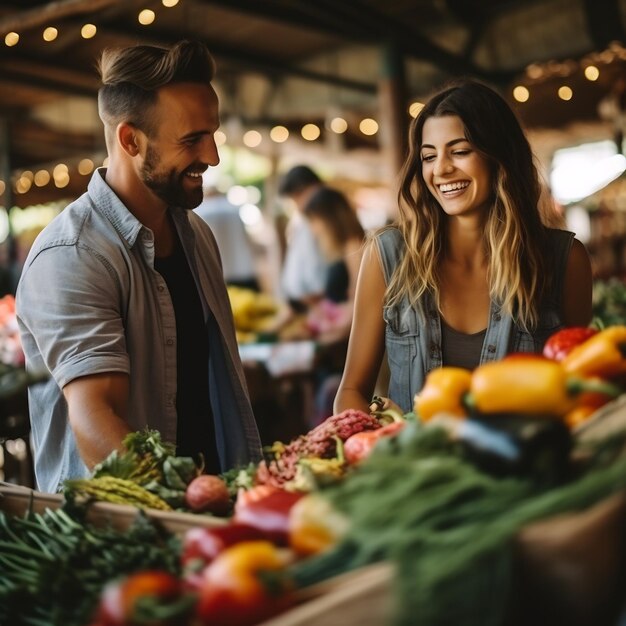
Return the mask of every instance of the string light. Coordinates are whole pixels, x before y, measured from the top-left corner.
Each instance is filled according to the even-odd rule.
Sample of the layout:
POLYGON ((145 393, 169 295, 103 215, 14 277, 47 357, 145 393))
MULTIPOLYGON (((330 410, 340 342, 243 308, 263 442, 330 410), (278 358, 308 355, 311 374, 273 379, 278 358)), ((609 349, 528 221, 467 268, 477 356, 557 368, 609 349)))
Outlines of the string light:
POLYGON ((46 42, 50 42, 55 40, 57 38, 58 34, 58 30, 54 27, 51 26, 44 29, 43 34, 43 38, 46 42))
POLYGON ((54 179, 54 183, 57 188, 63 188, 69 185, 70 179, 69 173, 65 173, 56 177, 55 175, 54 179))
POLYGON ((33 172, 29 170, 25 170, 21 173, 21 177, 26 179, 30 182, 32 183, 34 178, 33 172))
POLYGON ((215 142, 218 147, 225 144, 227 140, 227 138, 224 132, 220 130, 217 130, 214 134, 214 138, 215 142))
POLYGON ((145 25, 151 25, 154 21, 156 16, 155 12, 149 9, 143 9, 138 15, 138 20, 140 24, 145 25))
POLYGON ((261 143, 262 137, 261 133, 255 130, 248 130, 243 136, 243 143, 247 146, 251 148, 256 147, 261 143))
POLYGON ((600 73, 598 68, 597 67, 593 65, 588 65, 584 70, 584 74, 586 78, 590 81, 596 81, 599 77, 600 73))
POLYGON ((164 7, 169 8, 176 6, 178 4, 179 0, 162 0, 162 3, 164 7))
POLYGON ((571 100, 573 96, 573 92, 571 88, 568 86, 563 85, 565 86, 561 86, 558 90, 558 95, 562 100, 567 101, 571 100))
POLYGON ((68 174, 69 170, 67 165, 63 163, 59 163, 54 167, 53 172, 53 176, 56 180, 57 177, 61 177, 64 175, 68 174))
POLYGON ((348 128, 348 124, 346 120, 340 117, 336 117, 330 121, 330 127, 332 131, 338 134, 342 134, 346 132, 348 128))
POLYGON ((365 135, 370 136, 374 135, 378 132, 379 126, 375 120, 371 118, 365 118, 360 122, 359 127, 360 131, 365 135))
POLYGON ((92 160, 88 158, 83 158, 79 163, 77 168, 79 173, 82 175, 87 175, 92 172, 94 168, 94 164, 92 160))
POLYGON ((9 47, 15 46, 19 41, 20 37, 18 33, 11 31, 5 35, 5 45, 9 47))
POLYGON ((287 128, 279 125, 272 128, 270 132, 270 137, 274 142, 278 143, 282 143, 286 141, 289 136, 289 132, 287 128))
POLYGON ((83 25, 81 29, 81 36, 85 39, 91 39, 97 34, 97 28, 94 24, 88 23, 83 25))
POLYGON ((47 170, 43 169, 36 172, 34 178, 34 182, 37 187, 42 187, 48 184, 51 178, 50 174, 47 170))
POLYGON ((424 104, 416 101, 412 103, 409 107, 409 113, 412 118, 416 118, 424 107, 424 104))
POLYGON ((530 97, 530 93, 527 87, 521 85, 517 85, 513 90, 513 96, 515 100, 521 103, 528 101, 530 97))
POLYGON ((308 141, 314 141, 319 138, 321 132, 319 127, 314 124, 310 123, 303 126, 301 130, 301 134, 304 139, 308 141))

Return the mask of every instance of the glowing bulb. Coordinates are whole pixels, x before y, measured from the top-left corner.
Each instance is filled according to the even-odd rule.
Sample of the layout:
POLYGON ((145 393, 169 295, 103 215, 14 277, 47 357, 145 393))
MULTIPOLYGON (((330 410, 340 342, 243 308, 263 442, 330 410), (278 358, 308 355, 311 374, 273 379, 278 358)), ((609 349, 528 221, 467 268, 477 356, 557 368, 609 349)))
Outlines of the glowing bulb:
POLYGON ((225 145, 227 138, 224 132, 220 130, 217 130, 214 134, 214 139, 217 146, 225 145))
POLYGON ((151 25, 154 21, 156 16, 155 12, 149 9, 144 9, 139 13, 138 18, 139 23, 143 25, 151 25))
POLYGON ((321 132, 319 127, 314 124, 310 123, 303 126, 301 130, 301 134, 304 139, 308 141, 313 141, 320 137, 321 132))
POLYGON ((379 126, 375 120, 371 118, 365 118, 360 122, 359 127, 360 131, 364 134, 370 136, 375 134, 378 132, 379 126))
POLYGON ((176 6, 178 4, 179 0, 162 0, 162 3, 164 7, 169 8, 176 6))
POLYGON ((34 178, 33 172, 28 170, 26 170, 21 173, 21 177, 27 179, 32 183, 34 178))
POLYGON ((42 169, 37 172, 34 177, 34 182, 37 187, 42 187, 48 184, 51 178, 50 174, 48 170, 42 169))
POLYGON ((88 23, 81 28, 81 35, 84 39, 88 39, 92 38, 97 34, 97 28, 94 24, 88 23))
POLYGON ((521 85, 517 85, 513 90, 513 96, 515 100, 521 103, 528 101, 530 97, 530 93, 527 87, 521 85))
POLYGON ((573 92, 571 88, 567 86, 561 86, 558 90, 558 95, 562 100, 567 101, 571 100, 573 96, 573 92))
POLYGON ((69 183, 70 182, 70 178, 69 174, 66 172, 54 177, 54 182, 56 187, 58 188, 62 188, 66 187, 69 183))
POLYGON ((409 113, 412 118, 416 118, 424 107, 424 104, 416 101, 412 103, 409 107, 409 113))
POLYGON ((15 32, 11 31, 12 32, 7 33, 5 37, 5 42, 6 46, 11 47, 16 45, 19 41, 19 34, 15 32))
POLYGON ((5 182, 2 180, 0 180, 0 196, 4 194, 6 187, 5 182))
POLYGON ((92 160, 88 158, 85 158, 80 161, 77 168, 79 173, 82 175, 87 175, 92 172, 94 168, 94 164, 92 160))
POLYGON ((31 181, 27 178, 21 176, 17 181, 15 185, 15 189, 16 193, 21 194, 27 193, 31 187, 31 181))
POLYGON ((55 166, 53 170, 53 176, 56 180, 57 177, 61 177, 64 175, 68 174, 68 167, 65 163, 60 163, 55 166))
POLYGON ((43 38, 46 42, 50 42, 56 39, 58 35, 58 30, 54 27, 47 27, 43 32, 43 38))
POLYGON ((272 128, 270 132, 270 137, 274 142, 278 143, 282 143, 287 140, 289 136, 289 132, 287 128, 279 125, 272 128))
POLYGON ((598 68, 596 66, 590 65, 585 68, 584 73, 585 77, 590 81, 596 81, 599 77, 600 73, 598 68))
POLYGON ((346 132, 348 127, 348 124, 346 120, 340 117, 337 117, 330 121, 330 127, 332 131, 338 134, 342 134, 346 132))
POLYGON ((230 188, 227 193, 227 198, 230 203, 236 206, 240 206, 246 203, 248 199, 248 193, 244 186, 237 185, 230 188))
POLYGON ((247 146, 251 148, 258 146, 262 142, 262 137, 261 133, 255 130, 251 130, 246 132, 243 136, 243 143, 247 146))

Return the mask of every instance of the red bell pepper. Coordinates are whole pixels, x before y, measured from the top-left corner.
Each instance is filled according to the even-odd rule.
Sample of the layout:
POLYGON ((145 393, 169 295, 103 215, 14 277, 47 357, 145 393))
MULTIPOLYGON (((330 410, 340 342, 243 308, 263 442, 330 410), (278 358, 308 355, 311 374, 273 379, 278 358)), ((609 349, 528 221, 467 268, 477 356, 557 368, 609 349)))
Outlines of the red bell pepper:
POLYGON ((543 355, 548 358, 560 362, 565 358, 573 348, 583 343, 588 339, 598 333, 596 329, 585 327, 570 327, 558 331, 549 337, 544 346, 543 351, 543 355))
POLYGON ((302 498, 304 494, 277 489, 261 499, 237 505, 233 519, 235 523, 247 525, 261 531, 267 539, 279 545, 287 545, 289 533, 289 516, 292 506, 302 498))
POLYGON ((292 603, 291 588, 285 570, 288 560, 284 552, 268 541, 253 541, 239 543, 225 550, 205 569, 197 609, 197 616, 205 626, 248 626, 258 623, 287 608, 292 603))

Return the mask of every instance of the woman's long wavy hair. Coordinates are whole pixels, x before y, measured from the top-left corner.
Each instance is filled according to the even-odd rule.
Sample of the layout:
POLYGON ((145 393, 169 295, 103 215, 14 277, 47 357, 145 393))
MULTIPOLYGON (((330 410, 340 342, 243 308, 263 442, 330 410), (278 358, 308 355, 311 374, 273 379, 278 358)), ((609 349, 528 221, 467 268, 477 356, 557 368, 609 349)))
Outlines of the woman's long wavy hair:
POLYGON ((541 299, 549 289, 550 267, 545 243, 546 230, 542 223, 539 206, 541 186, 529 144, 517 119, 505 100, 490 88, 478 82, 466 80, 454 83, 433 97, 425 106, 411 125, 409 153, 402 170, 399 197, 400 214, 398 226, 404 239, 406 250, 389 283, 385 297, 386 304, 398 304, 404 297, 423 314, 422 297, 430 292, 440 310, 440 268, 447 249, 446 215, 428 189, 422 174, 421 148, 424 123, 431 117, 458 116, 464 124, 466 138, 488 161, 492 174, 491 208, 485 218, 483 244, 488 264, 488 277, 491 297, 524 328, 531 329, 537 324, 541 299))

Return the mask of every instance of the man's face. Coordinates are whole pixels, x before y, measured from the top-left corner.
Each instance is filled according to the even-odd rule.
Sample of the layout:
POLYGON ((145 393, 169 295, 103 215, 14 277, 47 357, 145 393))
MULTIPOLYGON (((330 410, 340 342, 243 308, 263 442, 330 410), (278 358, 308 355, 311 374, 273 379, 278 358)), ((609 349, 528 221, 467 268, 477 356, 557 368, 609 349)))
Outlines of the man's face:
POLYGON ((219 156, 213 135, 219 126, 218 98, 211 86, 192 83, 180 83, 167 86, 159 90, 158 100, 155 106, 153 132, 148 136, 143 163, 140 170, 141 180, 153 193, 169 207, 176 206, 191 210, 203 202, 202 173, 210 166, 216 166, 219 162, 219 156))

